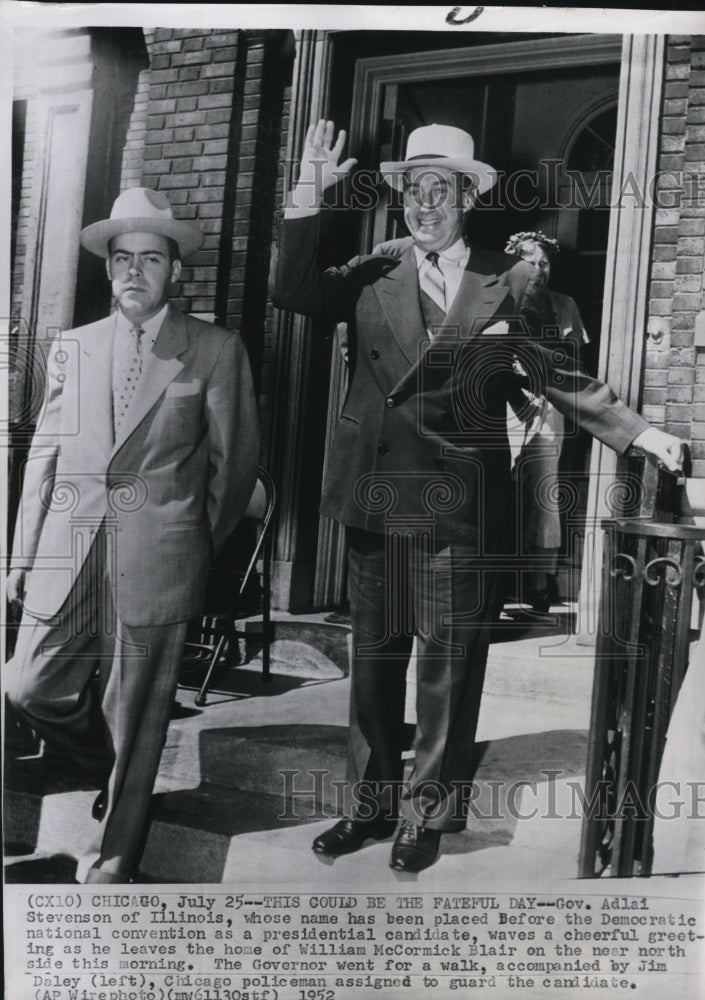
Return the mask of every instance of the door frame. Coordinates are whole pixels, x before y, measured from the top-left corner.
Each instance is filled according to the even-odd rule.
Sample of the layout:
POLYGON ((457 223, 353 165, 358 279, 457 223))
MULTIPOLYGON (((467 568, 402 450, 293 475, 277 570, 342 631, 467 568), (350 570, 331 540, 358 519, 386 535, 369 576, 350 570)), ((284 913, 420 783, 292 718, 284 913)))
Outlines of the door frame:
MULTIPOLYGON (((622 35, 581 35, 562 38, 532 39, 467 48, 418 52, 392 56, 362 58, 356 64, 353 86, 354 99, 350 124, 349 150, 376 150, 379 145, 387 87, 414 82, 453 80, 476 73, 483 77, 530 71, 567 69, 619 63, 622 57, 622 35)), ((361 229, 360 251, 369 251, 373 243, 374 214, 366 213, 361 229)), ((376 162, 364 165, 376 170, 376 162)))
MULTIPOLYGON (((479 75, 489 75, 620 63, 617 132, 612 190, 619 193, 630 176, 643 192, 656 171, 664 59, 664 39, 660 36, 608 34, 525 40, 463 48, 359 59, 352 84, 355 97, 351 116, 349 149, 355 151, 375 150, 379 143, 386 86, 426 80, 455 79, 476 68, 479 75)), ((653 204, 625 204, 610 213, 599 367, 599 374, 629 406, 639 405, 645 341, 649 264, 653 227, 653 204)), ((600 518, 609 512, 608 498, 616 467, 616 455, 596 440, 592 448, 579 613, 579 632, 595 634, 601 560, 600 518)), ((374 220, 373 213, 367 213, 361 230, 360 249, 371 247, 374 220)), ((338 411, 341 380, 338 373, 332 375, 329 419, 338 411)), ((328 556, 319 552, 319 569, 328 556)))
MULTIPOLYGON (((642 205, 629 197, 617 212, 613 207, 610 216, 599 364, 598 372, 624 402, 637 410, 641 397, 647 329, 651 250, 653 242, 654 203, 650 197, 644 197, 642 205)), ((649 192, 657 171, 665 59, 665 37, 656 35, 624 35, 620 77, 612 195, 623 190, 649 192)), ((596 440, 592 448, 578 619, 578 633, 584 643, 594 644, 597 636, 603 541, 600 519, 611 514, 610 499, 617 463, 617 454, 596 440)))

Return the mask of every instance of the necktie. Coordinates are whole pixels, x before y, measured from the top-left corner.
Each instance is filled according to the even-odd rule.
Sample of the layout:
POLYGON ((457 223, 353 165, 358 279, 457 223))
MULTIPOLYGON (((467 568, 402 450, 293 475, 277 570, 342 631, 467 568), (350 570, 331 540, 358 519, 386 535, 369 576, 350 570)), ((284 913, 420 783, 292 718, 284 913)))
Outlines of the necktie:
POLYGON ((129 330, 127 336, 120 337, 116 346, 113 374, 113 405, 114 427, 116 433, 119 429, 126 414, 141 373, 142 363, 141 337, 144 332, 143 328, 134 324, 129 330))
POLYGON ((444 276, 439 264, 439 254, 435 252, 429 252, 420 271, 421 305, 428 333, 432 336, 436 327, 442 325, 446 314, 446 293, 444 276))

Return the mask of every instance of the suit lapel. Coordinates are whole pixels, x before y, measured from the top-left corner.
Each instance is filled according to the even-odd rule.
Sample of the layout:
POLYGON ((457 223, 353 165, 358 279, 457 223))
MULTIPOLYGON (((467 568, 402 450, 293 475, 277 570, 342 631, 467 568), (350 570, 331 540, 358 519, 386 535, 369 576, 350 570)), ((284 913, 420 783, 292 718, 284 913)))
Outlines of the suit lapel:
POLYGON ((182 371, 184 364, 179 356, 185 352, 189 345, 189 340, 183 316, 176 310, 169 308, 151 351, 144 357, 142 371, 137 387, 115 441, 113 455, 119 449, 147 415, 171 381, 182 371))
POLYGON ((400 348, 410 365, 416 365, 421 357, 420 352, 428 346, 429 340, 421 310, 419 295, 418 271, 413 247, 409 247, 403 254, 397 267, 375 283, 373 287, 381 304, 387 321, 400 348))
MULTIPOLYGON (((459 289, 442 325, 432 339, 428 338, 422 318, 420 321, 426 346, 439 346, 445 344, 457 346, 459 340, 467 340, 477 335, 489 323, 506 296, 506 290, 499 282, 491 263, 481 251, 472 251, 469 264, 463 275, 459 289)), ((417 385, 419 376, 417 366, 422 356, 416 341, 416 352, 410 360, 412 367, 393 388, 392 393, 402 392, 410 385, 417 385)), ((418 302, 418 279, 414 251, 410 251, 413 262, 414 291, 413 298, 420 314, 418 302)), ((412 291, 405 285, 406 299, 411 301, 412 291)), ((405 308, 407 316, 410 308, 407 302, 405 308)))
POLYGON ((104 320, 94 325, 89 336, 82 339, 81 347, 82 351, 81 363, 83 367, 78 389, 83 394, 80 401, 83 424, 80 433, 86 432, 93 437, 101 453, 105 456, 106 462, 111 452, 113 444, 112 387, 112 357, 116 318, 112 315, 104 320))
POLYGON ((477 335, 493 316, 506 294, 506 289, 499 284, 496 273, 486 267, 486 262, 482 252, 472 250, 469 263, 464 273, 456 296, 444 320, 444 325, 433 339, 433 343, 447 339, 449 334, 454 340, 459 332, 461 338, 465 339, 477 335))
POLYGON ((507 290, 499 282, 491 261, 481 250, 472 250, 468 267, 464 273, 459 289, 441 328, 431 342, 429 340, 420 306, 418 272, 413 246, 405 251, 397 268, 387 274, 385 278, 375 283, 374 288, 382 306, 388 323, 398 344, 409 364, 416 365, 429 344, 457 338, 458 334, 464 339, 477 335, 492 318, 507 294, 507 290))

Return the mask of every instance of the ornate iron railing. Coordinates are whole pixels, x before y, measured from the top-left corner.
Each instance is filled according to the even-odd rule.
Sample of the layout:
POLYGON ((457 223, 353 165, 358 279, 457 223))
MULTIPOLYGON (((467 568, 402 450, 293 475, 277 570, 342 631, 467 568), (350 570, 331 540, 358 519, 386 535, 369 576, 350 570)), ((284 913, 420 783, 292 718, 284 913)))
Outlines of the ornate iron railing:
POLYGON ((588 752, 585 813, 583 823, 579 874, 584 877, 606 874, 621 876, 650 874, 653 860, 652 835, 655 798, 667 727, 688 662, 689 644, 697 633, 692 627, 694 595, 705 589, 705 557, 701 554, 705 528, 675 522, 684 516, 676 477, 662 472, 658 477, 646 466, 649 479, 635 505, 640 516, 607 518, 601 521, 605 536, 601 601, 588 752))

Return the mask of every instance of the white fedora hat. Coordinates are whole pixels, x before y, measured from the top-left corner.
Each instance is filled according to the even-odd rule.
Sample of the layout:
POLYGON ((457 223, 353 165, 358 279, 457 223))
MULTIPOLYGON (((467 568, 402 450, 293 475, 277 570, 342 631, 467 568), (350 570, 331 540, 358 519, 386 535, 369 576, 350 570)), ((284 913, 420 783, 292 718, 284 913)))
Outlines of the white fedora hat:
POLYGON ((497 182, 497 172, 490 166, 474 158, 474 142, 472 136, 463 130, 452 126, 432 124, 417 128, 408 135, 406 158, 402 161, 380 163, 380 170, 386 181, 397 190, 402 190, 404 173, 411 168, 419 166, 440 167, 467 175, 471 178, 479 194, 483 194, 497 182))
POLYGON ((177 242, 181 259, 185 259, 201 247, 205 236, 196 225, 174 219, 171 205, 165 195, 148 188, 136 187, 125 190, 114 202, 109 219, 96 222, 83 229, 80 234, 80 240, 83 246, 91 252, 106 259, 109 255, 109 241, 116 236, 139 232, 165 236, 177 242))

